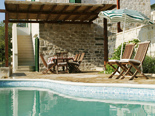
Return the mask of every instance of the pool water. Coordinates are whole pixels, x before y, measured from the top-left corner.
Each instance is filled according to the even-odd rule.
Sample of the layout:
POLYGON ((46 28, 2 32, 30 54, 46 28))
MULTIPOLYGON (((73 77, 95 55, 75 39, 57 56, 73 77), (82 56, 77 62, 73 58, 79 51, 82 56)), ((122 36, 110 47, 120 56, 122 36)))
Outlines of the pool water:
POLYGON ((79 99, 75 99, 63 96, 55 93, 49 90, 41 90, 34 88, 29 89, 29 90, 25 88, 1 88, 0 91, 0 116, 149 116, 154 116, 155 114, 155 103, 147 104, 133 104, 128 101, 126 104, 124 102, 120 103, 111 102, 107 103, 102 101, 97 101, 90 99, 85 100, 79 99))

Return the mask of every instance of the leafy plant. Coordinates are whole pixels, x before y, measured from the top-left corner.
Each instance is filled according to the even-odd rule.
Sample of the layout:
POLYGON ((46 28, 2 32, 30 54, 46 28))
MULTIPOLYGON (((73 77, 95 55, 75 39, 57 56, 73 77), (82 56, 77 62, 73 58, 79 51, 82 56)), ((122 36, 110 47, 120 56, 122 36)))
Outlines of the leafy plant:
POLYGON ((146 73, 155 73, 155 57, 146 56, 143 63, 143 72, 146 73))
MULTIPOLYGON (((4 63, 5 59, 5 23, 1 22, 0 23, 0 60, 1 64, 4 63)), ((11 49, 12 47, 11 41, 12 33, 12 24, 9 23, 8 28, 8 35, 9 43, 8 44, 9 48, 9 52, 8 50, 9 54, 9 61, 11 61, 11 57, 10 57, 12 53, 11 49)))

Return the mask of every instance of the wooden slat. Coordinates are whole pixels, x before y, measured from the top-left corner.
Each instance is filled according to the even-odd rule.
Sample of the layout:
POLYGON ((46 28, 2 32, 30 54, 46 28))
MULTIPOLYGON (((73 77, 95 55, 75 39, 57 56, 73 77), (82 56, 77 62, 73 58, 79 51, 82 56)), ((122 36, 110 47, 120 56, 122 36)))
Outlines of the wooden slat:
POLYGON ((66 11, 66 10, 69 6, 70 5, 66 5, 61 11, 62 12, 58 12, 61 13, 53 20, 58 20, 62 13, 66 11))
POLYGON ((53 12, 57 6, 58 5, 54 5, 51 9, 49 13, 48 12, 48 16, 47 16, 46 20, 47 22, 50 16, 51 16, 51 12, 53 12))
POLYGON ((98 13, 102 10, 106 10, 111 9, 116 7, 116 5, 112 4, 86 4, 78 3, 74 4, 68 3, 60 3, 42 2, 38 2, 20 1, 5 1, 6 11, 8 11, 10 20, 11 19, 26 19, 27 21, 30 19, 35 19, 36 21, 41 20, 48 21, 53 20, 51 21, 68 20, 75 22, 78 20, 79 21, 83 22, 87 21, 91 22, 92 21, 96 18, 98 17, 98 13), (19 6, 19 10, 15 9, 19 6), (28 15, 25 15, 26 14, 28 15))
POLYGON ((27 20, 29 20, 29 13, 31 9, 32 5, 30 4, 29 3, 28 7, 27 11, 28 10, 27 16, 27 20))
MULTIPOLYGON (((16 10, 18 13, 19 9, 19 5, 16 6, 16 10)), ((19 17, 17 12, 16 16, 17 20, 19 17)))
MULTIPOLYGON (((73 9, 72 13, 76 12, 81 6, 77 6, 73 9)), ((71 15, 72 14, 68 15, 63 19, 66 20, 71 16, 71 15)))
MULTIPOLYGON (((85 8, 85 11, 84 9, 82 13, 84 13, 84 15, 89 15, 87 12, 94 6, 89 6, 85 8)), ((82 14, 80 14, 80 16, 76 16, 76 17, 71 20, 74 21, 80 17, 82 14)), ((95 12, 95 14, 96 14, 96 13, 95 12)))
MULTIPOLYGON (((104 7, 99 7, 94 10, 91 12, 98 12, 104 7)), ((86 20, 92 15, 88 15, 84 17, 81 21, 82 23, 85 19, 86 20)), ((105 5, 104 4, 104 6, 105 6, 105 5)))
POLYGON ((38 20, 41 14, 41 12, 43 9, 44 8, 44 4, 43 3, 40 7, 40 11, 39 9, 40 13, 38 13, 36 20, 38 20))

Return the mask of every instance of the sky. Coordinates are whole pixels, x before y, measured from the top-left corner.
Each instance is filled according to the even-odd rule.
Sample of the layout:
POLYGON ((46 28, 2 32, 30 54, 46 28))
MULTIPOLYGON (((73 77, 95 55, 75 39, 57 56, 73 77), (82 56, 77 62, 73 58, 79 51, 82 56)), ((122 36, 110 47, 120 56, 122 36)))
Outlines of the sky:
MULTIPOLYGON (((0 9, 5 9, 4 4, 4 0, 0 0, 0 9)), ((4 13, 0 13, 0 21, 3 21, 5 18, 4 13)), ((151 5, 155 3, 155 0, 150 0, 151 5)))

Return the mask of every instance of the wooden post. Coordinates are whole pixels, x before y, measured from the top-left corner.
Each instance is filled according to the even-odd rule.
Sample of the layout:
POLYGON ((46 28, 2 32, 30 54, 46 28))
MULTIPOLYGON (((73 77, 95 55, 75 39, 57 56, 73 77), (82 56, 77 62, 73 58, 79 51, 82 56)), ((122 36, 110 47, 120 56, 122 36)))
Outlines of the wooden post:
MULTIPOLYGON (((120 22, 118 22, 117 25, 117 30, 118 32, 122 32, 122 30, 120 26, 120 22)), ((120 0, 117 0, 117 9, 120 9, 120 0)))
POLYGON ((8 67, 8 12, 5 12, 5 66, 8 67))
POLYGON ((106 71, 106 64, 108 61, 108 37, 107 24, 107 19, 104 18, 103 22, 104 20, 104 65, 106 71))

